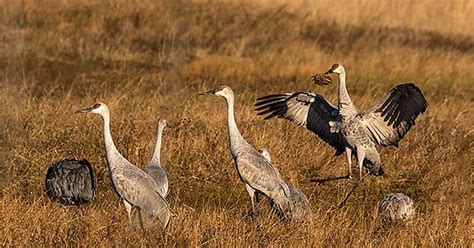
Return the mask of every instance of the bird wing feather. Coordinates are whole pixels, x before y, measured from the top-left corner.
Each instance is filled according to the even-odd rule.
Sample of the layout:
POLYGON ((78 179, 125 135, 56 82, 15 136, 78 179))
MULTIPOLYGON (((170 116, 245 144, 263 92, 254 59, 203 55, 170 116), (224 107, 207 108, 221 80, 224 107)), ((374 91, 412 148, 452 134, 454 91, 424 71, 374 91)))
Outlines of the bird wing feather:
POLYGON ((78 160, 71 158, 54 161, 53 163, 48 169, 46 177, 46 189, 49 196, 56 199, 57 198, 62 204, 81 204, 89 201, 94 197, 96 188, 94 172, 92 166, 85 160, 78 161, 78 160))
POLYGON ((167 201, 160 195, 158 187, 152 178, 148 174, 135 167, 133 168, 128 168, 112 172, 113 176, 113 181, 118 194, 124 199, 132 205, 138 207, 146 212, 152 218, 158 218, 165 228, 171 215, 167 201))
POLYGON ((156 166, 147 165, 144 169, 145 172, 153 178, 157 185, 159 190, 158 191, 162 197, 166 197, 169 191, 167 175, 163 168, 156 166))
POLYGON ((386 146, 398 146, 399 142, 415 123, 415 119, 422 113, 425 112, 428 104, 421 91, 417 86, 412 83, 404 83, 393 88, 380 102, 367 112, 362 114, 362 122, 366 131, 374 142, 379 145, 386 146))
POLYGON ((236 159, 239 174, 243 181, 255 189, 263 193, 274 200, 284 208, 288 203, 290 195, 290 190, 279 172, 269 161, 256 152, 254 153, 241 154, 236 159))
POLYGON ((286 93, 270 95, 259 98, 255 104, 255 109, 258 115, 266 115, 264 119, 269 119, 275 117, 284 118, 298 125, 306 128, 313 132, 336 150, 336 154, 338 155, 343 153, 345 149, 345 140, 343 134, 339 132, 331 132, 330 126, 329 122, 336 122, 340 121, 338 109, 334 106, 322 96, 314 93, 300 92, 295 92, 293 93, 286 93))

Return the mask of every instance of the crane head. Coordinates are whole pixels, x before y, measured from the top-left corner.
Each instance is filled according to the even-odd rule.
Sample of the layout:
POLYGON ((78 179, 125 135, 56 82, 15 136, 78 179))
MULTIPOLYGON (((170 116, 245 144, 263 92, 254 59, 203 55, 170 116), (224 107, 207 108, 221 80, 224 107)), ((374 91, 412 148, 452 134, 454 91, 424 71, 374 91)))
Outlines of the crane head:
POLYGON ((160 119, 158 123, 159 127, 162 128, 168 127, 168 124, 166 120, 164 119, 160 119))
POLYGON ((95 104, 89 107, 75 111, 75 113, 92 113, 101 114, 109 110, 106 104, 100 102, 96 102, 95 104))
POLYGON ((223 85, 215 89, 205 92, 199 93, 199 95, 209 95, 213 94, 218 96, 222 96, 227 98, 228 97, 233 97, 234 94, 232 90, 229 86, 223 85))
POLYGON ((343 66, 339 64, 335 63, 337 64, 333 64, 329 70, 324 73, 326 75, 330 74, 331 73, 339 74, 344 72, 345 71, 343 66))

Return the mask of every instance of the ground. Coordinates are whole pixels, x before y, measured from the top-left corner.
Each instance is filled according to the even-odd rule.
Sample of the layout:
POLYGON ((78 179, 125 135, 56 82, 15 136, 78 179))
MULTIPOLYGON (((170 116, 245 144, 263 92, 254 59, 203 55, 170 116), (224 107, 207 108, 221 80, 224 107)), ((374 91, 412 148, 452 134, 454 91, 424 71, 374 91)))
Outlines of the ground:
POLYGON ((99 1, 86 0, 54 1, 0 1, 0 96, 2 108, 0 112, 0 223, 0 244, 21 246, 34 244, 51 245, 183 245, 200 246, 247 245, 414 246, 472 246, 472 203, 473 128, 474 34, 473 1, 419 1, 411 3, 396 1, 272 1, 241 2, 237 1, 99 1), (253 105, 257 97, 273 93, 300 91, 318 92, 334 102, 337 98, 337 84, 321 87, 311 83, 311 75, 325 71, 336 61, 346 66, 348 91, 361 111, 372 106, 397 84, 410 81, 422 88, 429 106, 397 148, 382 148, 381 153, 386 176, 367 178, 341 210, 331 211, 351 188, 355 180, 335 182, 319 185, 309 181, 314 178, 345 174, 347 162, 345 156, 334 156, 334 151, 309 131, 282 120, 265 121, 254 113, 253 105), (101 119, 97 116, 73 114, 75 110, 92 105, 96 100, 107 103, 111 111, 112 134, 119 151, 136 166, 144 167, 150 158, 153 149, 158 118, 166 118, 172 127, 166 130, 163 139, 162 162, 168 173, 171 191, 168 200, 174 215, 169 228, 165 232, 157 226, 145 231, 129 226, 125 210, 112 189, 106 167, 101 119), (228 147, 224 99, 198 96, 199 92, 215 88, 222 84, 230 85, 235 92, 237 123, 245 139, 258 148, 268 147, 275 165, 285 178, 304 191, 310 200, 312 214, 304 223, 288 223, 277 220, 262 201, 263 215, 254 221, 248 216, 252 204, 233 165, 228 147), (44 192, 44 179, 48 165, 56 159, 70 156, 89 160, 98 173, 98 195, 89 205, 65 207, 49 200, 44 192), (377 201, 388 192, 403 192, 415 200, 417 215, 408 225, 382 226, 376 216, 377 201))

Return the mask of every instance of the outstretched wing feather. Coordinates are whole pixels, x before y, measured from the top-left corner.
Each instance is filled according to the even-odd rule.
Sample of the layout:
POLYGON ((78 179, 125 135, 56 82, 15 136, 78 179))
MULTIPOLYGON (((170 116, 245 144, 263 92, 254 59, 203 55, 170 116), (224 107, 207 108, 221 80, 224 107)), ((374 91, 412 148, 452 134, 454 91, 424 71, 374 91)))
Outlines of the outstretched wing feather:
POLYGON ((428 104, 421 91, 417 86, 412 83, 404 83, 395 87, 383 98, 381 102, 376 105, 369 111, 361 116, 366 130, 370 135, 373 141, 382 146, 397 146, 399 142, 406 134, 415 123, 415 120, 420 114, 425 112, 428 104))
POLYGON ((294 93, 286 93, 270 95, 258 98, 255 105, 257 114, 265 116, 264 119, 270 119, 274 117, 284 118, 300 126, 307 128, 313 132, 336 150, 336 154, 340 154, 344 151, 345 145, 345 140, 342 133, 331 133, 329 123, 330 121, 335 122, 340 121, 338 110, 322 96, 318 94, 302 92, 296 92, 294 93))

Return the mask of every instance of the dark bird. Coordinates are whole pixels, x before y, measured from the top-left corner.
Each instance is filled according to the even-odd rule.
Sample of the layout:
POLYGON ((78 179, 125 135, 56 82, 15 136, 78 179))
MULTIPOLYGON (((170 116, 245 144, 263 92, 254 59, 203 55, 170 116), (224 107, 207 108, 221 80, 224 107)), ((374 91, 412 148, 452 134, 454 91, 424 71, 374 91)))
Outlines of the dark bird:
POLYGON ((50 165, 47 171, 45 183, 46 191, 47 194, 51 199, 56 200, 65 205, 77 205, 89 202, 95 196, 96 190, 96 180, 93 168, 87 160, 77 160, 73 158, 67 158, 65 159, 57 160, 50 165))

